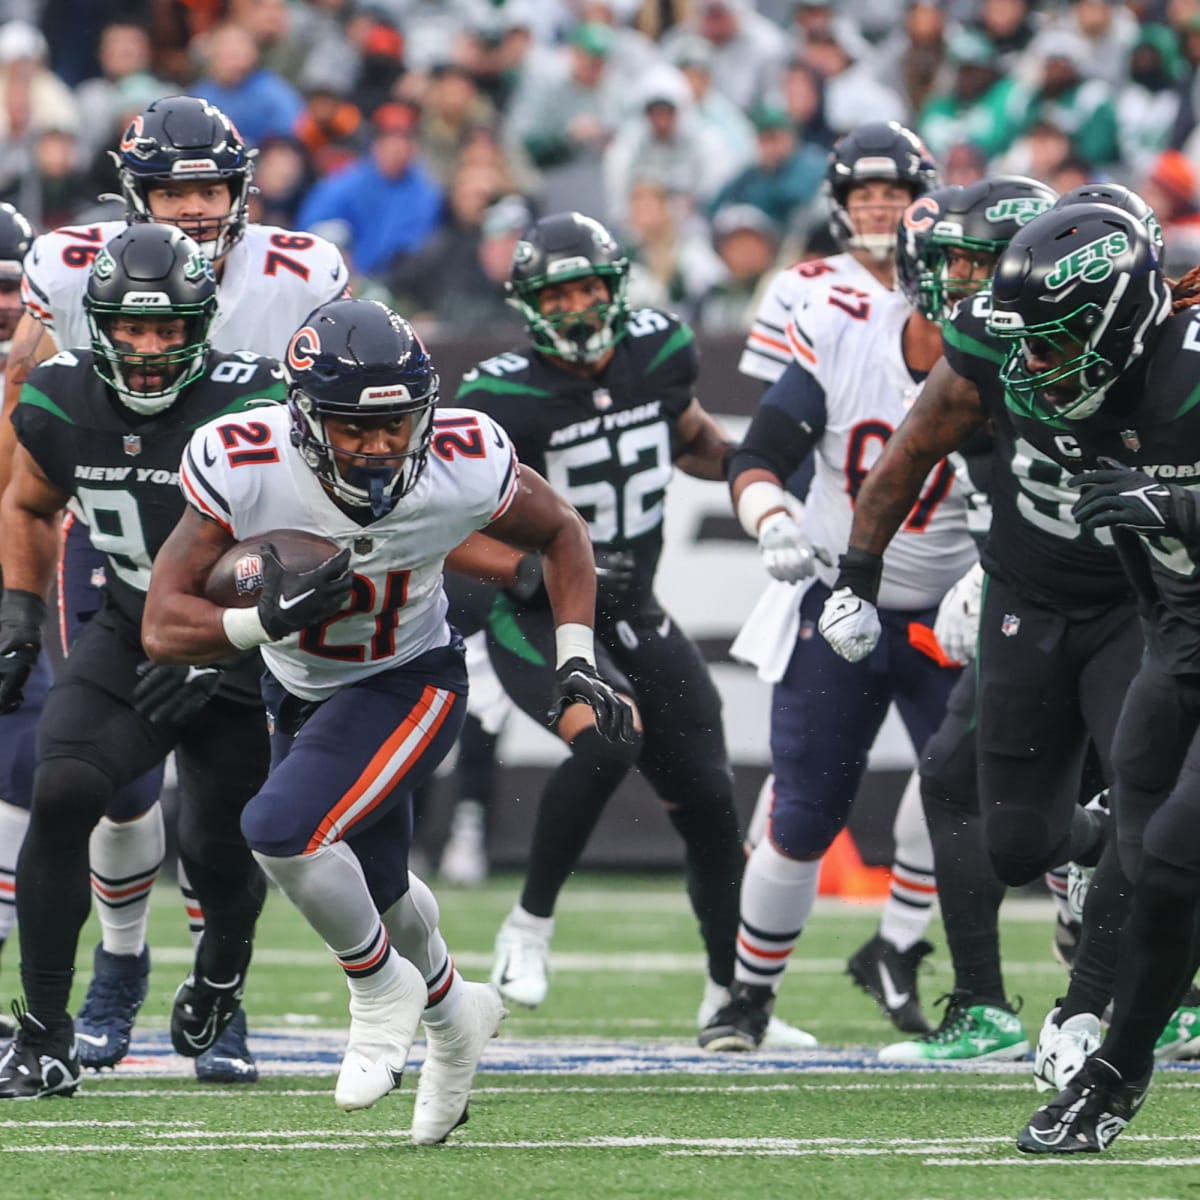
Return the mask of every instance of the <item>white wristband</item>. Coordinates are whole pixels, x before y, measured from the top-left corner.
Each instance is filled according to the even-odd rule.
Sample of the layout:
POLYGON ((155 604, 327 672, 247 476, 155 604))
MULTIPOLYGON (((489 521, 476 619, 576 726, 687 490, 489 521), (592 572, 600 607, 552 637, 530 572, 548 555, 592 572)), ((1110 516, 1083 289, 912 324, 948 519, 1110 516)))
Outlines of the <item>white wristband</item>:
POLYGON ((780 485, 763 480, 758 480, 751 483, 741 492, 737 504, 737 515, 744 530, 753 538, 757 539, 759 523, 768 512, 777 509, 787 509, 787 494, 780 485))
POLYGON ((576 657, 584 659, 591 666, 595 667, 594 644, 594 636, 592 628, 578 623, 569 623, 556 626, 555 630, 556 650, 556 667, 560 667, 568 660, 576 657))
POLYGON ((262 623, 257 607, 243 609, 225 608, 222 613, 222 624, 225 635, 229 641, 236 649, 243 650, 251 649, 273 641, 262 623))

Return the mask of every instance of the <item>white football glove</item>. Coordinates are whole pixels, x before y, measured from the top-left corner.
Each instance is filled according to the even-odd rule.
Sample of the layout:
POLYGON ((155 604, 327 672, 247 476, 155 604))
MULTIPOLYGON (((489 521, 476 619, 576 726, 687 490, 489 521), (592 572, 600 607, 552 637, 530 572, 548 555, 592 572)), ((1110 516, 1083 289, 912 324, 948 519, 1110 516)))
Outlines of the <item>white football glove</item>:
POLYGON ((804 536, 802 530, 790 514, 785 511, 780 511, 764 517, 758 528, 758 543, 763 562, 768 572, 774 579, 792 583, 811 577, 815 572, 816 555, 804 536))
POLYGON ((967 663, 974 659, 979 628, 984 577, 983 565, 976 563, 965 575, 948 590, 940 603, 934 626, 934 633, 946 657, 954 662, 967 663))
POLYGON ((868 656, 878 643, 881 633, 881 626, 875 604, 859 596, 845 586, 834 591, 825 602, 818 624, 819 631, 838 654, 849 662, 858 662, 868 656))

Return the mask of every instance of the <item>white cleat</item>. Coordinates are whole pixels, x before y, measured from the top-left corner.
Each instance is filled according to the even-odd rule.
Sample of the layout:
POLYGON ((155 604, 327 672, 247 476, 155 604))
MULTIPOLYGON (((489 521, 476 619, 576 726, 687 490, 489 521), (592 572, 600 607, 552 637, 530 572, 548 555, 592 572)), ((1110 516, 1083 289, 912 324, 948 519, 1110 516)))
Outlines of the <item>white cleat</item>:
POLYGON ((401 958, 401 977, 393 987, 379 996, 360 998, 351 992, 350 1005, 351 1023, 348 1043, 336 1084, 334 1096, 336 1104, 347 1112, 369 1107, 400 1084, 408 1055, 428 1000, 428 989, 420 971, 410 962, 401 958))
MULTIPOLYGON (((789 1050, 818 1048, 819 1042, 815 1036, 773 1015, 771 1015, 759 1049, 789 1050)), ((720 988, 709 980, 697 1014, 697 1029, 704 1030, 719 1010, 731 1001, 728 989, 720 988)))
POLYGON ((1092 1013, 1079 1013, 1058 1024, 1060 1008, 1056 1007, 1047 1015, 1040 1033, 1035 1055, 1034 1082, 1038 1092, 1060 1093, 1079 1071, 1088 1057, 1098 1049, 1101 1041, 1100 1020, 1092 1013))
POLYGON ((445 1141, 450 1132, 467 1121, 470 1090, 478 1064, 490 1040, 496 1036, 500 1022, 508 1015, 497 989, 490 983, 467 982, 455 1022, 443 1027, 425 1026, 427 1053, 418 1080, 411 1136, 414 1144, 435 1145, 445 1141))
POLYGON ((449 883, 465 887, 474 887, 484 883, 488 873, 488 863, 485 844, 485 816, 483 807, 478 801, 462 800, 456 805, 448 837, 439 864, 439 877, 449 883))
POLYGON ((495 939, 495 961, 490 979, 505 1000, 534 1009, 544 1001, 548 990, 547 965, 553 921, 549 918, 547 932, 543 934, 515 924, 511 915, 504 921, 495 939))

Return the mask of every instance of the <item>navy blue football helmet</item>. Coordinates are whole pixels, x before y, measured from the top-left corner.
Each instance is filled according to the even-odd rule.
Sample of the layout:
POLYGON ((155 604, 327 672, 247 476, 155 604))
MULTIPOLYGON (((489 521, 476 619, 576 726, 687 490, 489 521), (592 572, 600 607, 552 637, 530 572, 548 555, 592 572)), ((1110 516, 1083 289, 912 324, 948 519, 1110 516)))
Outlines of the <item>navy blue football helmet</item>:
POLYGON ((1109 182, 1090 182, 1078 186, 1063 194, 1053 206, 1058 209, 1078 204, 1106 204, 1118 208, 1132 216, 1144 225, 1157 254, 1161 259, 1164 242, 1162 229, 1152 208, 1138 193, 1122 185, 1109 182))
POLYGON ((8 354, 16 327, 23 310, 19 287, 23 272, 23 261, 35 235, 28 220, 12 204, 0 203, 0 358, 8 354))
POLYGON ((291 338, 284 361, 291 421, 291 440, 329 491, 348 506, 370 508, 373 520, 383 516, 416 486, 426 462, 433 431, 434 410, 439 398, 439 378, 430 357, 411 324, 379 301, 341 298, 316 308, 291 338), (349 421, 383 417, 398 418, 413 415, 406 452, 398 458, 348 453, 331 445, 324 422, 330 418, 349 421), (352 464, 347 470, 338 465, 338 457, 352 464))
POLYGON ((152 220, 147 193, 152 186, 200 180, 220 180, 230 185, 230 211, 222 216, 183 222, 182 227, 214 262, 225 254, 244 233, 256 149, 248 149, 231 120, 217 107, 198 97, 172 96, 156 100, 134 118, 122 136, 117 152, 111 152, 118 172, 129 221, 152 220))

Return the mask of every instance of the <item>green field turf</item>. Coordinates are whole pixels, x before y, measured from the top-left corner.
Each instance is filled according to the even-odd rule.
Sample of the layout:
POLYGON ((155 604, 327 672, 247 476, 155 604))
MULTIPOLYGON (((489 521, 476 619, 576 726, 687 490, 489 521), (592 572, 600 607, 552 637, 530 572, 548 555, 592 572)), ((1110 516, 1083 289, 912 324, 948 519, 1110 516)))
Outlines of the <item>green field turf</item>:
MULTIPOLYGON (((333 1106, 332 1085, 346 1024, 346 985, 318 941, 277 894, 269 898, 245 1003, 264 1079, 252 1088, 198 1086, 164 1039, 170 998, 190 959, 181 905, 166 886, 156 895, 151 940, 155 969, 130 1061, 114 1072, 88 1076, 75 1099, 0 1105, 0 1197, 21 1198, 340 1198, 444 1196, 481 1200, 643 1197, 785 1197, 860 1200, 1117 1200, 1200 1196, 1200 1145, 1193 1092, 1200 1080, 1190 1069, 1162 1070, 1140 1118, 1106 1156, 1043 1160, 1017 1155, 1012 1137, 1037 1103, 1027 1065, 986 1072, 873 1069, 871 1049, 893 1039, 890 1027, 842 975, 845 959, 872 932, 876 911, 841 905, 821 906, 797 950, 777 1011, 817 1035, 823 1049, 807 1054, 717 1057, 699 1053, 693 1040, 703 969, 697 936, 677 878, 581 875, 568 888, 560 908, 550 998, 539 1012, 514 1011, 486 1056, 468 1123, 442 1148, 413 1147, 407 1139, 415 1077, 368 1112, 346 1115, 333 1106)), ((1031 1041, 1065 977, 1050 955, 1052 910, 1048 901, 1013 900, 1003 928, 1009 988, 1022 997, 1031 1041)), ((510 876, 471 892, 439 888, 445 932, 465 976, 485 978, 495 929, 513 900, 517 881, 510 876)), ((927 1010, 950 983, 943 947, 921 982, 927 1010)), ((95 930, 89 926, 80 958, 76 1000, 82 998, 95 930)), ((0 995, 15 988, 15 946, 9 946, 0 995)))

